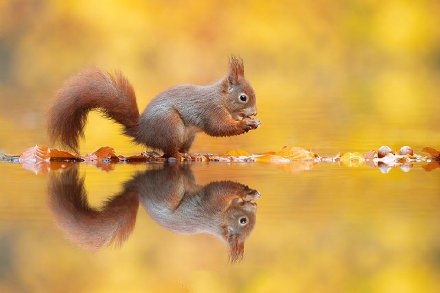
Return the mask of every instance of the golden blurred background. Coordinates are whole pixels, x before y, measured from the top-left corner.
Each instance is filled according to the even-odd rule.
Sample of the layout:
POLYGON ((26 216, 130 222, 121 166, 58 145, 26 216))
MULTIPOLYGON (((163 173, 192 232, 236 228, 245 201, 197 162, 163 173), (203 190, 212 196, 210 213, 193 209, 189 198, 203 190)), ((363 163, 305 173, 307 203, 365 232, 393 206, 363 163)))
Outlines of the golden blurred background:
MULTIPOLYGON (((423 146, 440 147, 440 101, 440 48, 440 1, 370 0, 345 1, 110 1, 0 0, 0 152, 16 154, 35 144, 50 144, 46 132, 46 113, 62 81, 86 67, 98 66, 108 70, 121 69, 133 84, 141 111, 158 92, 179 83, 207 84, 221 78, 226 72, 229 55, 236 54, 244 59, 246 76, 256 91, 261 127, 244 135, 226 138, 214 138, 199 134, 191 151, 218 152, 236 149, 258 152, 276 150, 285 145, 295 145, 311 149, 323 155, 347 151, 367 151, 385 144, 395 149, 410 144, 418 154, 423 146)), ((407 174, 395 168, 385 175, 364 165, 359 168, 343 168, 329 164, 317 164, 311 171, 299 172, 292 165, 238 164, 194 164, 193 171, 200 184, 223 180, 233 180, 258 190, 263 196, 258 202, 257 224, 246 243, 244 262, 233 265, 228 264, 226 247, 218 240, 205 235, 189 236, 176 235, 159 226, 140 208, 135 230, 122 249, 107 249, 94 254, 79 249, 63 237, 48 207, 46 190, 48 175, 36 176, 16 165, 2 163, 0 169, 0 291, 131 292, 437 292, 440 269, 440 240, 438 212, 440 205, 439 169, 428 173, 416 166, 407 174)), ((81 153, 87 153, 106 145, 114 147, 118 154, 126 155, 144 151, 119 132, 120 126, 92 112, 86 127, 86 141, 81 142, 81 153)), ((98 207, 136 172, 151 167, 119 165, 108 174, 91 166, 81 165, 91 206, 98 207)))
MULTIPOLYGON (((245 135, 228 138, 211 138, 199 134, 192 151, 225 151, 229 148, 243 148, 252 152, 273 150, 287 144, 305 147, 324 152, 375 149, 383 143, 395 147, 405 144, 420 146, 439 144, 440 107, 438 90, 440 66, 440 27, 438 23, 439 1, 373 1, 369 0, 347 1, 200 1, 75 1, 2 0, 0 7, 0 150, 15 154, 34 144, 50 144, 45 131, 46 114, 56 91, 65 79, 86 67, 98 66, 108 70, 121 69, 135 86, 140 112, 156 94, 169 87, 181 83, 206 84, 221 78, 226 72, 229 54, 241 55, 245 62, 245 73, 255 89, 262 127, 245 135)), ((118 125, 92 114, 86 129, 86 141, 81 144, 82 152, 90 152, 105 144, 123 153, 140 152, 142 148, 131 144, 128 138, 120 134, 118 125)))

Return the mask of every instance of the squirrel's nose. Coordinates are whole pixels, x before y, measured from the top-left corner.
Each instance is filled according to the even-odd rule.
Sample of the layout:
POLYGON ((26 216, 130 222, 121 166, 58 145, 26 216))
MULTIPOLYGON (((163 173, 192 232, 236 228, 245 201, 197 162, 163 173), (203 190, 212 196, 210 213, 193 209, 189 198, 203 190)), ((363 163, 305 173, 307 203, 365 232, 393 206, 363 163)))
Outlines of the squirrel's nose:
POLYGON ((249 116, 256 116, 257 114, 257 110, 254 106, 254 108, 250 108, 248 111, 249 116))

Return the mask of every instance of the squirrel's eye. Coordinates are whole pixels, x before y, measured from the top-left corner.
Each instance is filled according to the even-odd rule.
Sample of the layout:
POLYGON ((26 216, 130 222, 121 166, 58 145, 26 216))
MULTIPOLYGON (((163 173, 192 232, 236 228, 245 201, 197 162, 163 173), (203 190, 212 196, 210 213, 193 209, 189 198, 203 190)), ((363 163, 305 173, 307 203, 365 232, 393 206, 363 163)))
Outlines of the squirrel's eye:
POLYGON ((241 94, 239 97, 240 101, 242 102, 246 102, 247 100, 247 96, 245 94, 241 94))
POLYGON ((245 225, 247 222, 247 218, 245 217, 243 217, 239 219, 239 223, 242 225, 245 225))

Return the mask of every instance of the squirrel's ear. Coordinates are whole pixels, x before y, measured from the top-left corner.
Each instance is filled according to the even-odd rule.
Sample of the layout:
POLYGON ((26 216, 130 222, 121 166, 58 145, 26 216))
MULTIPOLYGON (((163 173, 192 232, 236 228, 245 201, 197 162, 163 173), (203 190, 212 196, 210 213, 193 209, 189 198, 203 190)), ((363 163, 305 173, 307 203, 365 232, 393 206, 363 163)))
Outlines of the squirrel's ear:
POLYGON ((230 84, 238 84, 239 77, 244 77, 244 67, 242 59, 234 56, 231 56, 230 62, 229 65, 229 72, 228 79, 230 84))

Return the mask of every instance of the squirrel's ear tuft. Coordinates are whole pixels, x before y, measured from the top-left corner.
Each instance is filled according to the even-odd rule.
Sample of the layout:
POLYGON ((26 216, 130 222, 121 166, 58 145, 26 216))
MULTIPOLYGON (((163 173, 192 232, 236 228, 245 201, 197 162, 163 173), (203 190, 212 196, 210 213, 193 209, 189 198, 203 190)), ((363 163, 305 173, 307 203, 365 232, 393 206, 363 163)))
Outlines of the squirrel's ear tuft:
POLYGON ((222 235, 224 240, 225 240, 229 247, 229 259, 231 263, 239 262, 242 260, 244 252, 244 240, 241 236, 237 234, 233 234, 231 228, 226 225, 222 225, 222 235))
POLYGON ((232 84, 237 84, 239 79, 239 77, 244 77, 244 69, 243 60, 234 56, 231 56, 229 65, 230 69, 229 76, 229 82, 232 84))
POLYGON ((231 235, 229 239, 229 250, 230 248, 229 254, 229 258, 232 263, 239 262, 243 259, 244 249, 244 242, 240 237, 239 235, 231 235))

